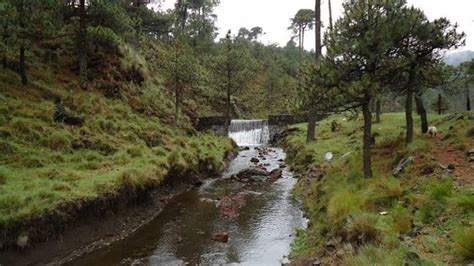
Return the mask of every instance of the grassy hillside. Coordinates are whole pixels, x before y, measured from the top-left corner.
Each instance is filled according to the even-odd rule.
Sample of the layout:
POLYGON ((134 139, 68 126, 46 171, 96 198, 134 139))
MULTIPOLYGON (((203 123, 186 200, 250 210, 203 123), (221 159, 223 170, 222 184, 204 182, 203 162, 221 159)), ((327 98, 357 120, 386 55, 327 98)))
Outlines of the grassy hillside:
MULTIPOLYGON (((94 73, 97 77, 86 92, 77 88, 77 77, 61 65, 67 64, 67 56, 56 64, 46 65, 38 64, 31 68, 31 83, 27 86, 20 86, 16 73, 4 69, 0 69, 0 228, 7 228, 20 221, 45 214, 61 204, 83 199, 95 199, 106 193, 114 193, 124 188, 141 188, 159 185, 165 176, 199 172, 216 172, 223 169, 225 156, 235 148, 230 140, 195 132, 187 118, 183 118, 178 129, 171 126, 173 108, 172 97, 164 88, 160 80, 160 74, 152 69, 152 58, 146 59, 131 48, 122 47, 118 58, 105 58, 100 72, 94 73), (53 123, 55 100, 59 98, 63 100, 69 114, 85 118, 84 126, 77 127, 53 123), (114 85, 118 93, 112 94, 103 88, 103 84, 114 85), (126 75, 141 77, 140 83, 126 75)), ((159 56, 156 45, 153 55, 159 56)))
POLYGON ((295 191, 295 196, 301 199, 310 221, 309 230, 300 232, 293 248, 292 256, 299 262, 311 262, 317 257, 324 263, 341 263, 347 265, 401 265, 405 262, 427 264, 451 264, 471 262, 474 257, 474 184, 473 165, 466 156, 466 151, 474 146, 474 124, 468 120, 459 120, 451 116, 429 116, 431 124, 437 126, 441 133, 436 140, 423 135, 417 135, 413 144, 407 146, 404 142, 404 114, 384 114, 381 124, 374 124, 375 145, 373 153, 374 169, 374 179, 363 179, 361 160, 362 121, 350 121, 340 116, 331 117, 318 125, 318 140, 309 146, 305 142, 305 125, 296 126, 296 133, 291 134, 285 142, 288 150, 290 163, 302 176, 295 191), (400 160, 414 155, 414 161, 397 179, 391 173, 400 160), (451 163, 456 165, 455 173, 449 173, 444 167, 451 163), (331 162, 325 161, 324 154, 329 151, 335 154, 331 162), (332 133, 330 125, 333 120, 339 124, 337 132, 332 133))

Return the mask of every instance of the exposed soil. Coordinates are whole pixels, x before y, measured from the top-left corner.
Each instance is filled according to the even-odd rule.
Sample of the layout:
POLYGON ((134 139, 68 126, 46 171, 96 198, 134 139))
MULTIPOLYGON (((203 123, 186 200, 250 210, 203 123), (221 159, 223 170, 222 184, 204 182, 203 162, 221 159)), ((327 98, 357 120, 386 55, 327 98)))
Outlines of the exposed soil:
MULTIPOLYGON (((35 218, 21 223, 10 229, 2 229, 1 234, 0 249, 0 265, 60 265, 71 261, 83 255, 107 246, 128 236, 155 218, 162 210, 165 205, 175 196, 189 189, 195 184, 199 183, 199 179, 196 173, 184 174, 178 177, 172 176, 165 179, 158 188, 152 188, 137 190, 131 189, 105 195, 101 198, 65 204, 41 217, 35 218), (23 234, 28 235, 28 245, 23 249, 15 247, 16 239, 23 234)), ((203 173, 198 176, 208 177, 215 176, 217 173, 203 173)), ((229 156, 224 160, 229 161, 236 155, 229 156)))
POLYGON ((446 167, 450 164, 455 164, 455 169, 454 173, 455 179, 459 185, 463 185, 474 184, 474 163, 470 162, 465 153, 443 142, 436 139, 434 139, 430 142, 432 147, 432 153, 439 162, 442 165, 446 167))

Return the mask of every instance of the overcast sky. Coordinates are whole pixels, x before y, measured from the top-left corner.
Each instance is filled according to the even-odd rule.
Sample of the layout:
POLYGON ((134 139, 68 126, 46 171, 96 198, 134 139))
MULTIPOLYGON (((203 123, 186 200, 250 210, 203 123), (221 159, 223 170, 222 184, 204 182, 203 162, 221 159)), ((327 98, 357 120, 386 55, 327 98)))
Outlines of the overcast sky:
MULTIPOLYGON (((299 9, 306 8, 314 9, 314 0, 221 0, 220 5, 216 8, 215 13, 218 17, 217 25, 222 36, 230 28, 235 35, 241 27, 245 27, 250 28, 256 26, 261 26, 266 34, 262 38, 262 43, 277 43, 283 46, 288 42, 292 35, 291 31, 287 29, 290 24, 290 18, 294 16, 299 9)), ((431 20, 440 17, 446 17, 453 22, 457 22, 460 26, 460 30, 465 32, 467 36, 466 46, 462 50, 474 50, 474 0, 408 0, 409 3, 424 10, 427 15, 431 20)), ((343 0, 332 0, 333 12, 334 20, 341 15, 343 0)), ((323 20, 324 25, 328 25, 328 11, 327 0, 322 0, 323 20)), ((305 42, 305 49, 313 49, 315 43, 313 34, 308 33, 305 42)), ((164 0, 163 8, 172 8, 175 2, 172 0, 164 0)))

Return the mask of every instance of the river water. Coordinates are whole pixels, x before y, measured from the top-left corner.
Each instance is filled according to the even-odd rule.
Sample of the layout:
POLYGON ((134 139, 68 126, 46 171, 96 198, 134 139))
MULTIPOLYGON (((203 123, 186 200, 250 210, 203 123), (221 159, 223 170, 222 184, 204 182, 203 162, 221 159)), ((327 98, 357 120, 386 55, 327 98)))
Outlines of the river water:
POLYGON ((285 158, 284 150, 277 148, 269 148, 262 146, 268 142, 268 128, 265 121, 241 121, 232 122, 230 135, 240 145, 249 147, 248 151, 243 149, 232 162, 221 178, 205 180, 202 186, 182 194, 172 199, 157 218, 126 239, 103 249, 87 255, 71 263, 71 265, 215 265, 232 264, 255 265, 280 265, 285 262, 297 228, 305 227, 305 218, 295 202, 291 198, 291 191, 296 182, 292 173, 283 168, 282 177, 274 182, 267 182, 247 184, 227 178, 242 170, 258 165, 250 162, 251 158, 260 156, 260 165, 269 171, 280 168, 285 158), (212 240, 216 233, 226 233, 229 238, 227 244, 212 240), (225 199, 230 199, 236 206, 222 207, 225 199))

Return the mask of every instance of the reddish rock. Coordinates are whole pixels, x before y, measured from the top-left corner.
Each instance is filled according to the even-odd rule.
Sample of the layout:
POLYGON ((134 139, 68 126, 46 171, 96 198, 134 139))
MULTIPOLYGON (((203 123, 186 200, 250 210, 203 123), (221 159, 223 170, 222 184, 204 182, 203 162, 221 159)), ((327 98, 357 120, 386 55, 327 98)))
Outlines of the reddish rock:
POLYGON ((281 178, 282 176, 282 170, 280 169, 276 169, 272 171, 271 171, 269 175, 272 179, 274 179, 281 178))
POLYGON ((228 243, 229 237, 227 233, 225 232, 220 232, 222 233, 217 233, 212 236, 212 240, 217 241, 215 242, 228 243))

